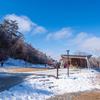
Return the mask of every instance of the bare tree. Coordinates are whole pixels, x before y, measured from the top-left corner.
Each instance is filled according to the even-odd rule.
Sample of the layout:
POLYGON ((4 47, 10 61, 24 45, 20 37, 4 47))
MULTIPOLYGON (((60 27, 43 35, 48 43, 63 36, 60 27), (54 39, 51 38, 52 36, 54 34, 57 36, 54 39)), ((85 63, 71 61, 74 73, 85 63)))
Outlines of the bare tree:
POLYGON ((94 50, 94 54, 98 57, 100 57, 100 48, 94 50))
POLYGON ((77 51, 73 53, 76 55, 91 55, 89 53, 80 51, 77 51))
POLYGON ((91 67, 98 67, 97 61, 99 60, 95 57, 91 57, 90 59, 90 63, 91 67))
POLYGON ((95 56, 91 62, 94 67, 99 67, 100 69, 100 48, 94 50, 94 55, 95 53, 96 57, 95 56))

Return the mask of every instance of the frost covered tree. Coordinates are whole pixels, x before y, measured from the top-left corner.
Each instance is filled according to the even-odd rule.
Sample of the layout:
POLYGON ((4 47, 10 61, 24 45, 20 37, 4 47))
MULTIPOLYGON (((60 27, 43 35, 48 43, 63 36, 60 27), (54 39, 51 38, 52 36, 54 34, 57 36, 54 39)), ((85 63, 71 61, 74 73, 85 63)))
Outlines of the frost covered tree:
POLYGON ((4 24, 0 23, 0 51, 3 55, 7 54, 5 55, 10 55, 12 53, 11 49, 17 41, 18 39, 23 37, 23 34, 18 31, 18 25, 17 21, 7 20, 9 19, 5 19, 4 18, 3 23, 4 24))
POLYGON ((0 23, 0 52, 2 57, 3 57, 5 53, 7 55, 5 56, 13 57, 11 58, 17 59, 21 59, 27 62, 39 64, 51 64, 52 60, 52 59, 46 56, 47 55, 34 48, 33 47, 32 45, 27 43, 28 42, 25 42, 23 38, 23 34, 18 31, 19 27, 18 29, 18 24, 16 20, 14 21, 6 19, 4 19, 3 22, 3 24, 0 23))
POLYGON ((23 37, 23 34, 18 31, 19 27, 18 29, 18 24, 16 20, 14 21, 6 19, 4 19, 3 22, 3 24, 0 23, 0 30, 6 33, 9 37, 9 38, 13 38, 14 37, 19 38, 23 37))

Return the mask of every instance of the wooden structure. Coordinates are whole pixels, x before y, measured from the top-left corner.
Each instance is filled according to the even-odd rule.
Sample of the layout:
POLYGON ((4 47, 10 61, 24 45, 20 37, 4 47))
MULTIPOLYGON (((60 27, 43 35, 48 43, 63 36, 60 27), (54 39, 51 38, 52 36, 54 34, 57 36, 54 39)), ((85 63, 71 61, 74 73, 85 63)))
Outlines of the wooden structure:
MULTIPOLYGON (((79 67, 82 67, 80 68, 85 67, 91 68, 90 67, 89 58, 93 55, 69 55, 69 67, 73 67, 76 66, 76 62, 78 62, 79 67)), ((67 59, 68 55, 61 55, 63 62, 63 63, 67 63, 67 59)))

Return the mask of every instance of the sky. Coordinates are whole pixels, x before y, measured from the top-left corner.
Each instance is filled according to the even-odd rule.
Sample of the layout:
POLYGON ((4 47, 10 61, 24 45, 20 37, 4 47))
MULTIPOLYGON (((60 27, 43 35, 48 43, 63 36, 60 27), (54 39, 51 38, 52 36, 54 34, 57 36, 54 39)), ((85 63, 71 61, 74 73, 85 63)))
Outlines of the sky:
POLYGON ((74 52, 79 51, 86 52, 92 54, 94 54, 94 49, 99 49, 100 43, 100 0, 3 0, 1 1, 0 2, 0 23, 3 23, 3 19, 6 19, 17 20, 19 28, 19 31, 24 34, 24 37, 26 42, 31 43, 32 46, 40 51, 45 53, 52 58, 58 60, 62 57, 59 56, 62 54, 67 54, 66 50, 70 50, 69 54, 74 54, 74 52))

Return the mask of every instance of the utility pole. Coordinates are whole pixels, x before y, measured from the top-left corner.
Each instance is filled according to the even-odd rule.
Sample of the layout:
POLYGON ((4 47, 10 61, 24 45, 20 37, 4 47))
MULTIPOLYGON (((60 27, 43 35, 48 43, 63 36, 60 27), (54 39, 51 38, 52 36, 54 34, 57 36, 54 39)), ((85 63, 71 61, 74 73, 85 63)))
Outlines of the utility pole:
POLYGON ((67 52, 67 74, 69 78, 69 51, 71 50, 66 50, 67 52))
POLYGON ((57 61, 56 65, 57 71, 57 80, 58 78, 58 69, 59 63, 57 61))

